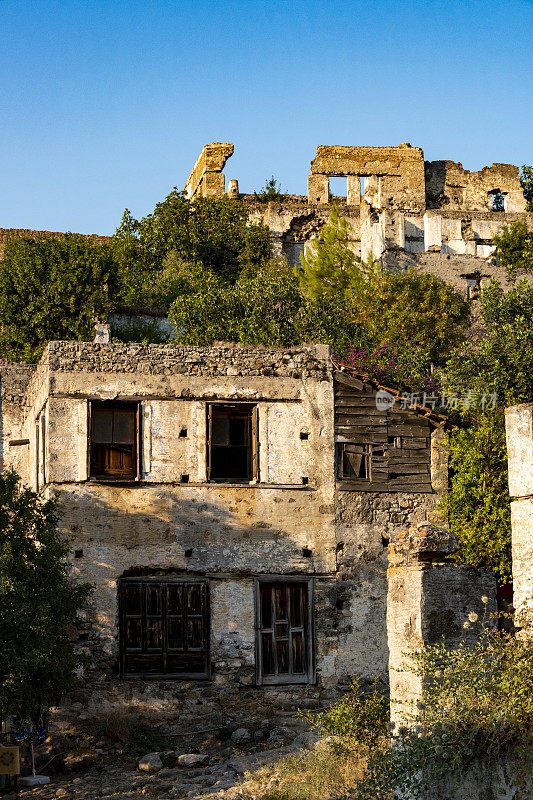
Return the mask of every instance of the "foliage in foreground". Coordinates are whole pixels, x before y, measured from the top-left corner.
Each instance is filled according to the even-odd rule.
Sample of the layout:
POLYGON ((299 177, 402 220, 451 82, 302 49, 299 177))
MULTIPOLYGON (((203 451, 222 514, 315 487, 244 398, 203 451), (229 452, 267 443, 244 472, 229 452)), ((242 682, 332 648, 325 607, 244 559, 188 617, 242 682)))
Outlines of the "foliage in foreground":
POLYGON ((105 318, 112 306, 112 298, 117 277, 116 266, 110 247, 106 245, 93 245, 79 235, 67 234, 62 239, 12 239, 7 242, 3 259, 0 263, 0 318, 2 325, 0 336, 0 355, 13 360, 38 361, 47 342, 51 340, 93 340, 96 318, 105 318))
POLYGON ((400 730, 393 746, 375 750, 369 759, 364 777, 355 783, 346 796, 354 800, 366 800, 371 796, 380 800, 390 797, 391 788, 405 796, 429 789, 436 781, 445 779, 459 781, 470 771, 481 770, 511 751, 519 760, 529 754, 533 745, 533 641, 487 630, 474 647, 461 646, 453 650, 447 650, 444 642, 426 648, 413 656, 409 668, 426 679, 426 693, 412 727, 400 730))
POLYGON ((0 633, 1 651, 0 690, 0 720, 10 716, 34 725, 42 722, 49 708, 57 704, 73 685, 73 672, 80 663, 69 640, 69 632, 76 621, 78 612, 87 602, 91 588, 86 584, 74 586, 69 579, 68 544, 58 531, 56 505, 53 501, 42 502, 31 490, 22 488, 18 476, 13 472, 0 472, 0 633))
POLYGON ((330 736, 338 737, 348 746, 352 748, 361 745, 372 749, 387 735, 389 719, 389 699, 382 681, 379 677, 374 677, 369 691, 362 690, 359 678, 355 677, 352 682, 349 692, 341 699, 325 711, 315 714, 306 711, 302 716, 314 727, 330 736))
POLYGON ((450 489, 441 504, 451 530, 458 536, 460 547, 459 557, 462 562, 494 571, 500 584, 506 584, 512 576, 510 499, 508 490, 507 457, 504 416, 501 412, 493 414, 486 413, 463 427, 448 433, 449 463, 451 474, 450 489))

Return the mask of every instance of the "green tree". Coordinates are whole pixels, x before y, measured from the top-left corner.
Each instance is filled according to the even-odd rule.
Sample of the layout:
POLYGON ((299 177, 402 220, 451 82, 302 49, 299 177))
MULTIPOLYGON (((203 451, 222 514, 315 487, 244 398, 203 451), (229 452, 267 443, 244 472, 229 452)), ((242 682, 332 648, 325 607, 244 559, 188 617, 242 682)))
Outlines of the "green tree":
POLYGON ((482 318, 486 331, 484 338, 478 343, 467 342, 451 356, 446 369, 446 384, 450 391, 464 391, 473 390, 479 392, 496 393, 498 406, 503 406, 533 401, 533 282, 523 279, 506 292, 498 281, 493 281, 482 291, 480 301, 482 318))
POLYGON ((522 187, 524 191, 524 196, 527 202, 526 207, 526 211, 533 211, 533 166, 523 165, 522 168, 520 178, 522 187))
POLYGON ((93 339, 95 318, 105 317, 112 306, 112 298, 116 283, 116 264, 110 247, 106 245, 94 246, 78 235, 66 234, 62 239, 13 239, 7 242, 3 260, 0 264, 0 355, 15 360, 37 361, 48 340, 93 339))
POLYGON ((528 232, 526 222, 517 222, 509 226, 504 226, 501 233, 493 237, 500 264, 506 268, 509 281, 514 282, 520 276, 533 273, 533 232, 528 232))
POLYGON ((307 254, 300 257, 300 266, 295 268, 303 293, 311 299, 320 297, 344 294, 348 288, 353 289, 362 285, 366 274, 376 268, 376 264, 367 265, 348 247, 348 224, 346 219, 340 217, 336 206, 332 205, 329 220, 321 230, 318 238, 311 241, 307 254))
POLYGON ((157 204, 153 212, 139 220, 134 219, 130 212, 126 209, 121 223, 114 236, 114 249, 120 266, 122 298, 128 302, 145 302, 147 289, 164 265, 165 257, 171 252, 182 261, 198 263, 231 281, 235 281, 243 269, 257 268, 271 257, 270 231, 266 226, 249 224, 247 208, 237 200, 226 198, 199 198, 192 203, 175 187, 165 199, 157 204))
POLYGON ((91 588, 86 584, 74 586, 70 581, 68 559, 69 543, 58 533, 56 504, 50 501, 43 502, 30 490, 21 488, 19 477, 13 472, 1 472, 0 477, 0 719, 11 715, 19 720, 36 725, 42 722, 51 706, 58 703, 73 685, 73 671, 80 663, 69 640, 69 631, 76 622, 78 612, 87 602, 91 588))
POLYGON ((504 417, 501 411, 495 414, 485 414, 471 421, 467 427, 453 431, 449 435, 449 465, 451 472, 451 486, 442 503, 451 530, 458 536, 460 547, 459 557, 462 562, 494 571, 500 583, 505 584, 511 579, 512 572, 511 551, 511 520, 507 476, 507 458, 504 417))
POLYGON ((274 201, 277 202, 285 202, 287 195, 282 192, 280 183, 279 185, 273 175, 271 178, 266 180, 263 189, 258 192, 254 191, 254 199, 262 203, 266 203, 274 201))

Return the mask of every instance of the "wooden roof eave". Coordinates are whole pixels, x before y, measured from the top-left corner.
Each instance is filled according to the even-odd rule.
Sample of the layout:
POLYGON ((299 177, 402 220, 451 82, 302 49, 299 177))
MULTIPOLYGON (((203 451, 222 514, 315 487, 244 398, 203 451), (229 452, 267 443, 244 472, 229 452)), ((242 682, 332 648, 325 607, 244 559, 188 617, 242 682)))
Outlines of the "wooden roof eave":
MULTIPOLYGON (((354 384, 354 388, 358 388, 355 383, 356 382, 370 385, 373 389, 386 391, 399 400, 402 396, 400 391, 384 385, 367 374, 359 372, 337 362, 333 360, 334 372, 334 379, 337 372, 341 373, 346 377, 350 377, 354 379, 354 384)), ((436 428, 451 429, 455 428, 446 415, 440 414, 428 407, 420 405, 413 408, 404 408, 407 412, 426 419, 436 428)))

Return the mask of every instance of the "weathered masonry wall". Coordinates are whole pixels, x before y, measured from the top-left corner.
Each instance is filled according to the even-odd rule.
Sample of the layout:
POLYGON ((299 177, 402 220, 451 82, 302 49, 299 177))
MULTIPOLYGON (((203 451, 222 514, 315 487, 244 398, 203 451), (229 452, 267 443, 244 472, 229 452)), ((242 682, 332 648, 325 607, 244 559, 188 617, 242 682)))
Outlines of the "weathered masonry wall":
MULTIPOLYGON (((256 601, 258 580, 303 580, 313 595, 312 656, 316 684, 285 687, 282 695, 318 702, 345 688, 355 672, 364 676, 387 671, 386 602, 386 556, 389 539, 403 526, 434 518, 441 487, 438 450, 424 438, 423 454, 429 482, 423 487, 366 486, 363 492, 342 485, 336 475, 335 382, 338 372, 325 345, 305 346, 288 350, 256 349, 224 344, 212 348, 132 344, 126 345, 51 342, 36 370, 28 369, 20 386, 11 390, 13 407, 18 409, 15 424, 6 416, 11 434, 24 440, 19 468, 24 480, 44 495, 59 498, 63 531, 72 539, 72 574, 95 585, 94 605, 78 644, 93 657, 77 696, 89 709, 122 702, 126 694, 140 703, 171 700, 182 706, 191 688, 207 707, 239 699, 241 692, 263 691, 266 699, 281 696, 277 687, 256 687, 256 601), (208 581, 210 618, 210 676, 207 684, 145 681, 119 677, 119 580, 148 578, 152 579, 208 581), (208 425, 207 405, 213 401, 255 407, 257 419, 258 477, 238 484, 209 482, 207 473, 208 425), (95 479, 90 456, 91 409, 101 401, 134 403, 139 410, 139 472, 135 479, 95 479)), ((366 413, 376 398, 364 390, 366 413)), ((2 466, 13 462, 13 448, 8 448, 2 466)), ((13 366, 11 386, 15 386, 19 371, 13 366)))
POLYGON ((512 552, 514 603, 516 611, 515 618, 517 626, 533 631, 533 403, 509 407, 506 411, 506 434, 508 458, 509 491, 511 496, 512 552))
POLYGON ((315 204, 329 203, 329 177, 347 177, 347 205, 359 205, 361 200, 361 179, 363 179, 364 196, 366 201, 379 208, 390 205, 402 210, 416 212, 425 210, 425 185, 423 152, 420 148, 412 148, 408 143, 397 147, 359 147, 319 146, 315 157, 311 164, 311 175, 308 180, 309 202, 315 204))
POLYGON ((0 469, 11 468, 28 480, 29 462, 29 441, 23 434, 25 411, 25 393, 29 382, 36 368, 23 363, 17 364, 0 363, 0 469))

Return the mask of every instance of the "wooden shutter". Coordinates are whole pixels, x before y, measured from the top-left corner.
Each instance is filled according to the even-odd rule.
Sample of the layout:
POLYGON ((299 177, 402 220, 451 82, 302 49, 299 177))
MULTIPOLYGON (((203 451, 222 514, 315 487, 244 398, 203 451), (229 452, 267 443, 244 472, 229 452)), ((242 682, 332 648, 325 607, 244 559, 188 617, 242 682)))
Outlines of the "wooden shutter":
POLYGON ((131 578, 120 581, 119 601, 120 607, 121 672, 123 676, 154 678, 158 676, 207 678, 209 673, 209 594, 207 581, 187 581, 172 579, 131 578))
POLYGON ((212 454, 211 450, 212 444, 213 412, 213 406, 208 403, 207 410, 206 450, 207 468, 207 480, 210 481, 212 477, 212 454))
POLYGON ((310 582, 302 580, 285 580, 267 581, 257 579, 256 584, 256 668, 258 683, 271 684, 307 683, 311 680, 312 642, 311 606, 312 599, 310 582))
POLYGON ((253 407, 251 419, 251 453, 252 465, 251 474, 252 480, 259 482, 260 480, 260 469, 259 454, 260 450, 259 433, 259 409, 257 405, 253 407))

